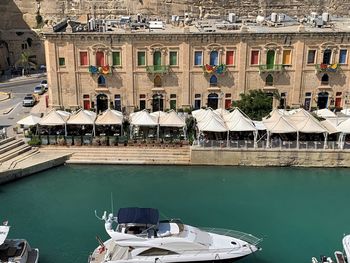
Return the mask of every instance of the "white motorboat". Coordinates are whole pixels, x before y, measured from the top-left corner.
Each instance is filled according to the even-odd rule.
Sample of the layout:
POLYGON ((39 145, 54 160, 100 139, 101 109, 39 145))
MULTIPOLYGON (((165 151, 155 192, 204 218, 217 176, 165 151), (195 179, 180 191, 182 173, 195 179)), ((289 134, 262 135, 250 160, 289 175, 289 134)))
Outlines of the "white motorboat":
POLYGON ((28 242, 24 239, 6 239, 9 232, 10 227, 5 221, 0 227, 0 262, 9 263, 37 263, 39 256, 39 250, 35 248, 35 249, 31 248, 28 242))
MULTIPOLYGON (((349 258, 350 260, 350 235, 345 235, 342 240, 344 252, 339 251, 335 251, 334 254, 336 262, 337 263, 350 263, 349 258), (344 254, 345 252, 345 256, 344 254)), ((319 262, 314 256, 312 259, 312 263, 321 263, 325 262, 328 263, 332 263, 334 262, 331 257, 321 256, 319 262)))
POLYGON ((121 208, 118 212, 117 218, 112 214, 107 215, 106 211, 101 219, 105 221, 105 229, 110 237, 107 241, 103 242, 98 238, 100 244, 89 257, 89 263, 120 263, 139 262, 148 263, 203 262, 232 262, 247 256, 259 250, 257 246, 261 239, 249 234, 236 231, 219 229, 202 229, 184 224, 179 220, 175 219, 169 220, 159 221, 159 215, 158 210, 151 208, 132 208, 121 208))

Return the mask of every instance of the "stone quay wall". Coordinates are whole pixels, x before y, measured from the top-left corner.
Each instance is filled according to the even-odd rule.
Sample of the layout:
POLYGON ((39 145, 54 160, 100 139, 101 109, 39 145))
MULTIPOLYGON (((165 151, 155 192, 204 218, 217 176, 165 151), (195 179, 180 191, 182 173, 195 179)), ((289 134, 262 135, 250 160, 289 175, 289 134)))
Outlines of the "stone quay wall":
POLYGON ((191 152, 191 165, 210 165, 255 166, 288 166, 311 167, 350 167, 350 152, 346 151, 306 150, 291 151, 285 150, 281 151, 277 150, 240 150, 218 149, 201 149, 192 147, 191 152))

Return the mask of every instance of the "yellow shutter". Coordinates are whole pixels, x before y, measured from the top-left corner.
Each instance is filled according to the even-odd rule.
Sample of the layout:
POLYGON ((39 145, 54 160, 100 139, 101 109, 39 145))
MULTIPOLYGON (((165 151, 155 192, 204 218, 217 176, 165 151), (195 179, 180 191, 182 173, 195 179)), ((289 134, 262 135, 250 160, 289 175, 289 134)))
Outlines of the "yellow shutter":
POLYGON ((284 50, 283 53, 283 64, 286 65, 291 65, 291 50, 284 50))

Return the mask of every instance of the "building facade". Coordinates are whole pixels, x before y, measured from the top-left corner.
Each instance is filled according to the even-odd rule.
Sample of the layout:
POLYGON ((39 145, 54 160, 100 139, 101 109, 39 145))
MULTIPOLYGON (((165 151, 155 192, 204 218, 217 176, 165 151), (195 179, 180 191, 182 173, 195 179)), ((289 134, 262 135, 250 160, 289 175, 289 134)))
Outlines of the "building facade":
POLYGON ((308 110, 316 108, 346 108, 350 106, 350 94, 349 83, 350 71, 349 64, 350 32, 334 32, 330 30, 321 30, 313 32, 298 32, 303 30, 287 31, 274 31, 261 33, 247 31, 194 33, 188 28, 184 28, 181 33, 177 31, 131 32, 118 33, 114 32, 85 32, 45 33, 45 51, 48 74, 50 106, 57 108, 82 108, 102 111, 109 107, 128 112, 138 109, 160 110, 209 107, 216 108, 230 108, 233 101, 240 100, 240 93, 246 93, 250 90, 261 89, 272 95, 274 107, 287 108, 303 107, 308 110))

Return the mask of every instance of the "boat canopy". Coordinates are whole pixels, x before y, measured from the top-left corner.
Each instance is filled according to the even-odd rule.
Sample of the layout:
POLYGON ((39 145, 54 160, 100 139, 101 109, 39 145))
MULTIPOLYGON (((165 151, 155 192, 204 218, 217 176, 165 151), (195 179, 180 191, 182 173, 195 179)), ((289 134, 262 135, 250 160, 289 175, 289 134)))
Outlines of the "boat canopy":
POLYGON ((146 208, 131 207, 127 208, 123 208, 119 209, 118 214, 118 223, 121 224, 133 223, 142 224, 150 224, 155 225, 158 223, 159 219, 159 213, 157 209, 151 208, 146 208))

